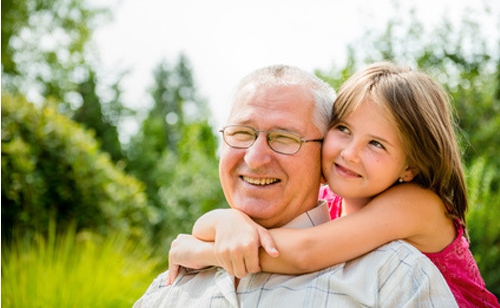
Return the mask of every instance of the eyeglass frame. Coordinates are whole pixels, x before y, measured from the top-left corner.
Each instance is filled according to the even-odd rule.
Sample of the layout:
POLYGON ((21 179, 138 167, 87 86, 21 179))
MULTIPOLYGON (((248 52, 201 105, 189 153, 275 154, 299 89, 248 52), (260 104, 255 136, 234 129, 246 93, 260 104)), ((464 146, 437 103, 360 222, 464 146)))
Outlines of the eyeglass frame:
POLYGON ((266 133, 266 141, 270 149, 277 153, 285 155, 293 155, 300 151, 302 144, 312 142, 317 142, 322 143, 324 140, 324 138, 310 139, 304 139, 297 133, 290 131, 281 129, 263 130, 259 130, 247 125, 234 124, 230 125, 227 125, 221 128, 218 132, 222 133, 223 139, 226 144, 232 148, 241 149, 247 149, 251 147, 256 141, 258 139, 259 133, 266 133), (297 137, 298 143, 298 147, 296 151, 290 153, 279 151, 273 148, 270 142, 274 138, 270 138, 270 134, 274 132, 283 132, 297 137), (254 138, 252 142, 247 146, 235 146, 229 143, 226 139, 225 129, 229 127, 238 127, 247 128, 251 130, 254 134, 254 138))

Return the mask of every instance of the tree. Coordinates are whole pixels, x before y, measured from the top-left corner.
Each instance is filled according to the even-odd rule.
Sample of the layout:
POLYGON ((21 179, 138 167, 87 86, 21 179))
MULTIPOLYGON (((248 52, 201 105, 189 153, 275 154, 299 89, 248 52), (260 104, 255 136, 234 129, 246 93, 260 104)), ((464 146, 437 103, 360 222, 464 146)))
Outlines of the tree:
MULTIPOLYGON (((80 123, 84 124, 84 126, 95 131, 96 137, 101 142, 101 148, 110 154, 112 159, 116 162, 123 158, 123 156, 117 128, 113 122, 103 113, 100 99, 96 92, 96 77, 94 72, 89 67, 88 72, 88 78, 77 85, 79 86, 77 91, 81 96, 83 103, 76 111, 73 117, 74 120, 80 123)), ((118 111, 117 119, 121 117, 119 109, 118 111)))
POLYGON ((119 81, 110 87, 115 97, 112 101, 103 101, 97 93, 96 75, 89 62, 96 63, 97 57, 89 44, 93 32, 99 22, 110 16, 109 11, 91 6, 86 1, 62 0, 41 1, 37 0, 25 0, 15 1, 7 0, 2 2, 2 90, 12 93, 21 93, 39 103, 50 97, 58 103, 58 110, 95 130, 97 139, 101 142, 102 148, 110 154, 115 162, 123 158, 117 129, 122 115, 126 110, 119 101, 120 96, 119 81))
POLYGON ((181 54, 174 68, 170 70, 166 61, 162 61, 154 71, 155 83, 151 91, 154 103, 136 136, 132 137, 128 149, 129 162, 127 170, 145 183, 148 197, 159 211, 161 219, 156 227, 159 244, 166 244, 171 237, 181 232, 188 232, 196 218, 207 210, 226 205, 218 179, 218 160, 216 154, 218 141, 209 123, 209 113, 204 101, 197 96, 188 59, 181 54))
POLYGON ((150 110, 148 118, 144 124, 144 129, 149 133, 163 134, 163 138, 157 138, 157 150, 162 151, 165 147, 175 152, 186 120, 186 116, 194 117, 196 113, 202 113, 207 110, 205 103, 195 97, 196 91, 193 81, 191 70, 187 59, 184 55, 180 55, 178 62, 171 72, 165 60, 162 61, 153 72, 155 84, 151 91, 151 95, 154 102, 154 107, 150 110), (194 107, 196 110, 185 110, 190 107, 194 107))
POLYGON ((86 49, 95 27, 109 12, 105 10, 92 7, 86 1, 62 0, 51 0, 47 1, 33 0, 4 0, 2 4, 2 91, 36 94, 37 98, 51 97, 60 104, 59 109, 65 111, 70 110, 70 104, 67 94, 76 89, 76 85, 79 81, 79 71, 82 65, 92 57, 92 49, 86 49))

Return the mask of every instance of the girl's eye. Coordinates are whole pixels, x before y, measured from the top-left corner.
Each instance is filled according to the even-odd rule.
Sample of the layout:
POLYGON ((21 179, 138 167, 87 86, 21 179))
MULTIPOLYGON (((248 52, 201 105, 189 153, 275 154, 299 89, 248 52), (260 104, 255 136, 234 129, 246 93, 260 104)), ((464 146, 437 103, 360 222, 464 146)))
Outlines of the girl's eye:
POLYGON ((337 125, 336 128, 338 131, 346 133, 349 133, 349 129, 346 126, 342 125, 337 125))
POLYGON ((382 149, 386 149, 385 148, 380 142, 373 140, 369 142, 371 143, 370 144, 382 149))

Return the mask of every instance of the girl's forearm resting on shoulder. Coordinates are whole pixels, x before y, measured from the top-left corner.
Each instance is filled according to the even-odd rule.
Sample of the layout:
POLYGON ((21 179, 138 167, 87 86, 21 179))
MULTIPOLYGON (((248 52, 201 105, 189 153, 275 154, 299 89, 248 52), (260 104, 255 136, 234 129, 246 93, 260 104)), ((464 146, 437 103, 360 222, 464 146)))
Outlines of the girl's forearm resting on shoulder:
POLYGON ((218 262, 214 252, 214 243, 200 240, 191 235, 185 234, 179 234, 175 240, 171 244, 169 255, 169 264, 181 265, 182 266, 193 269, 199 269, 213 265, 217 266, 218 262))
POLYGON ((427 248, 420 243, 425 243, 436 238, 434 234, 436 226, 442 223, 434 218, 439 215, 442 206, 440 200, 435 194, 414 185, 403 186, 389 190, 374 199, 362 209, 354 213, 315 227, 306 229, 274 229, 270 230, 280 255, 276 258, 269 257, 262 249, 259 254, 261 267, 263 271, 288 274, 300 274, 318 270, 353 259, 375 249, 380 246, 394 240, 404 239, 421 250, 427 248))
POLYGON ((271 238, 268 231, 254 222, 245 214, 240 211, 232 209, 220 209, 208 213, 202 216, 195 224, 193 228, 193 235, 198 238, 205 241, 214 241, 214 252, 218 262, 215 265, 221 266, 232 275, 241 278, 250 273, 260 271, 259 260, 259 247, 263 245, 272 256, 278 254, 274 247, 274 243, 271 238))
POLYGON ((224 219, 224 215, 228 214, 227 209, 217 209, 206 213, 199 218, 198 218, 193 227, 192 232, 193 236, 201 240, 206 241, 212 242, 215 240, 215 236, 216 226, 221 223, 222 223, 224 219))
POLYGON ((215 265, 217 265, 217 259, 213 248, 214 242, 205 242, 198 239, 191 235, 185 234, 179 234, 176 239, 172 242, 169 254, 169 269, 168 273, 167 284, 173 283, 178 274, 181 266, 192 269, 199 269, 215 265))
POLYGON ((205 241, 215 241, 215 254, 222 267, 239 277, 243 277, 246 273, 261 270, 274 273, 297 274, 310 272, 321 269, 356 258, 384 244, 397 239, 405 239, 419 249, 426 248, 419 245, 434 237, 436 223, 432 221, 436 214, 436 208, 440 211, 439 198, 417 186, 404 184, 397 188, 392 188, 375 198, 362 209, 354 213, 327 223, 309 229, 273 229, 269 231, 274 241, 271 246, 275 245, 280 254, 269 255, 262 247, 262 227, 258 226, 240 211, 230 209, 216 210, 204 215, 198 220, 193 229, 193 235, 205 241), (433 228, 426 227, 433 224, 433 228))
POLYGON ((260 261, 260 265, 263 271, 276 273, 289 274, 300 274, 307 273, 322 269, 354 258, 376 247, 371 245, 358 248, 352 243, 361 236, 354 234, 347 236, 341 234, 350 234, 346 232, 339 233, 349 224, 340 223, 343 218, 316 227, 304 229, 274 229, 270 230, 280 254, 278 258, 271 258, 262 248, 259 254, 260 261))
POLYGON ((376 244, 368 243, 364 245, 356 245, 356 243, 362 240, 360 234, 345 235, 350 233, 340 231, 349 225, 348 221, 344 224, 341 220, 345 220, 347 217, 311 228, 303 229, 276 229, 270 230, 281 256, 272 259, 262 248, 259 254, 260 264, 263 271, 276 273, 289 274, 300 274, 312 272, 318 270, 352 259, 365 253, 377 247, 376 244))

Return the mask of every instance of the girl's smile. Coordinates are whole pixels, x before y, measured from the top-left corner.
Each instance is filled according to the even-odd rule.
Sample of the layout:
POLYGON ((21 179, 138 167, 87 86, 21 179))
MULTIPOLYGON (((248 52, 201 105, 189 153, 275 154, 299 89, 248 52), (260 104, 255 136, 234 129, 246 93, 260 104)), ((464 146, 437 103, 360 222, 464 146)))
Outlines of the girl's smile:
POLYGON ((405 150, 398 134, 397 128, 389 114, 377 103, 369 99, 365 99, 358 108, 353 111, 333 126, 326 135, 323 148, 323 172, 331 188, 348 203, 350 199, 366 199, 367 203, 372 197, 380 193, 397 182, 399 178, 408 178, 408 166, 406 160, 405 150))

